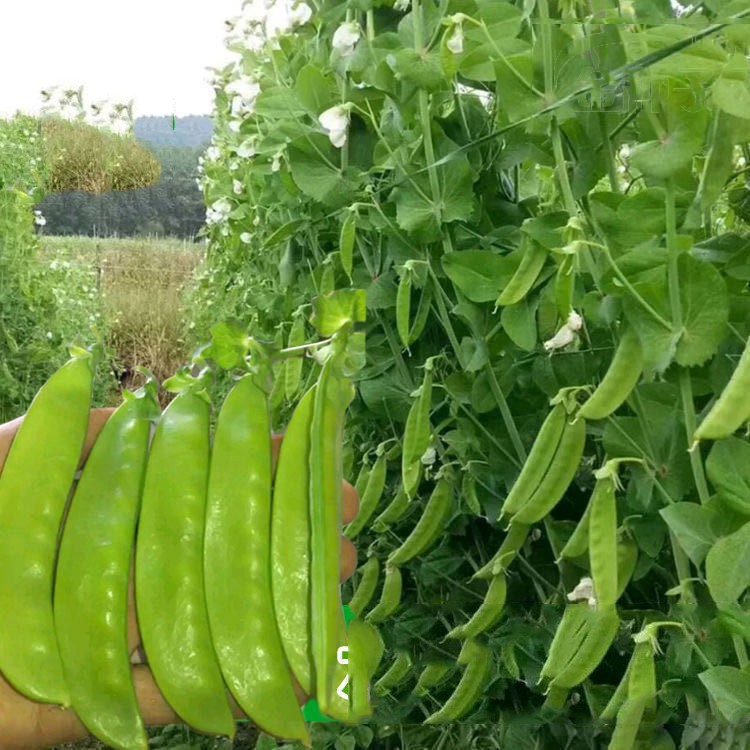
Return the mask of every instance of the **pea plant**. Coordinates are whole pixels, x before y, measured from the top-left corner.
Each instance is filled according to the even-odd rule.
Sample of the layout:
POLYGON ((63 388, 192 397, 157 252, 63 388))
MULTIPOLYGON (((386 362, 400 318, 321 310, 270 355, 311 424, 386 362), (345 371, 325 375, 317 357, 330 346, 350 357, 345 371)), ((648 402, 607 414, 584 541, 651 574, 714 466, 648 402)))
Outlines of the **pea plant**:
MULTIPOLYGON (((238 317, 268 338, 291 348, 307 339, 311 299, 349 286, 367 291, 366 360, 350 410, 345 467, 361 498, 361 514, 350 529, 363 564, 350 583, 357 614, 379 624, 386 643, 374 719, 357 733, 320 729, 322 744, 356 746, 395 734, 411 746, 608 747, 740 748, 750 743, 749 606, 750 445, 743 427, 750 416, 749 313, 750 12, 745 1, 706 0, 686 7, 663 0, 355 0, 323 1, 259 13, 251 4, 227 24, 238 62, 215 72, 217 131, 202 165, 209 243, 207 262, 192 292, 195 340, 219 317, 238 317)), ((278 427, 315 372, 308 360, 281 363, 272 399, 278 427)))

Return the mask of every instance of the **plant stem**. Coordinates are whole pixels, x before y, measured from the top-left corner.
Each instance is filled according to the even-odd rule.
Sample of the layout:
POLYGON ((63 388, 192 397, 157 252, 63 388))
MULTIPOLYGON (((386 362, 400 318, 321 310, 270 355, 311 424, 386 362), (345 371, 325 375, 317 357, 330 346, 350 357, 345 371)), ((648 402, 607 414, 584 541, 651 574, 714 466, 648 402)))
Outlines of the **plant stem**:
POLYGON ((485 368, 490 382, 490 386, 496 401, 502 417, 521 464, 525 463, 527 458, 527 454, 525 449, 506 399, 503 393, 491 364, 488 359, 485 368))

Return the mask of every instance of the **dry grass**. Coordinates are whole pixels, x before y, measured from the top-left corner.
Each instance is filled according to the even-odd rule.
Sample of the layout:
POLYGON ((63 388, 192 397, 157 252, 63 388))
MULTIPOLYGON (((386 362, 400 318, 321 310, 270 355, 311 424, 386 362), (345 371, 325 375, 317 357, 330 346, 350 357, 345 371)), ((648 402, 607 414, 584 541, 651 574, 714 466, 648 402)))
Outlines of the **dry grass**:
MULTIPOLYGON (((108 347, 114 358, 113 368, 122 387, 131 388, 143 383, 143 377, 136 370, 138 366, 147 368, 161 381, 175 372, 178 367, 188 362, 191 353, 182 337, 183 323, 181 300, 182 290, 201 258, 201 246, 177 240, 69 238, 49 237, 43 239, 43 251, 56 259, 89 266, 101 296, 108 347)), ((112 403, 119 403, 119 393, 112 393, 112 403)))

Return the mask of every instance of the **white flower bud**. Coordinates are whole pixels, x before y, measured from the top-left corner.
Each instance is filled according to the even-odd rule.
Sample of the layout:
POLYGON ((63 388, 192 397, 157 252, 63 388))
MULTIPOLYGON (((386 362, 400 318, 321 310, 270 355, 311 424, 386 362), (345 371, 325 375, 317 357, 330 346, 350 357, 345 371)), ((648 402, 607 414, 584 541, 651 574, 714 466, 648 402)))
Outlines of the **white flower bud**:
POLYGON ((359 26, 356 22, 345 22, 338 27, 334 33, 332 40, 332 48, 343 57, 348 57, 352 55, 355 47, 361 36, 361 30, 359 26))

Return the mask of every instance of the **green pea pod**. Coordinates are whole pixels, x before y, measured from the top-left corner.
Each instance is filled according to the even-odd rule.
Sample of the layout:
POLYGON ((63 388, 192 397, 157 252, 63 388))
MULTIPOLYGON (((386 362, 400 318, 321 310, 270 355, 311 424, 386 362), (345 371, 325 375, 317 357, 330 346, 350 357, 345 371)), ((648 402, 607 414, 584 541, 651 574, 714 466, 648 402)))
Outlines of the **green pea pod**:
POLYGON ((561 438, 566 422, 566 412, 563 404, 557 404, 550 412, 543 423, 537 435, 536 439, 517 479, 506 498, 501 510, 500 517, 509 517, 518 512, 532 495, 542 480, 550 465, 561 438))
POLYGON ((419 697, 426 695, 430 689, 436 687, 442 683, 452 671, 455 665, 450 662, 444 661, 435 661, 427 664, 421 673, 413 690, 413 694, 419 697))
POLYGON ((349 623, 348 634, 349 700, 353 717, 360 721, 373 713, 370 703, 370 682, 378 668, 384 652, 384 644, 377 630, 370 625, 355 618, 349 623))
MULTIPOLYGON (((55 627, 66 679, 76 715, 91 733, 109 746, 123 750, 149 747, 135 694, 126 639, 128 591, 131 559, 142 482, 146 465, 151 418, 159 413, 152 388, 135 395, 127 393, 125 402, 111 415, 100 432, 84 467, 68 512, 61 540, 56 571, 54 603, 55 627)), ((234 722, 226 705, 229 724, 223 727, 233 734, 234 722)), ((163 584, 170 567, 160 572, 159 584, 163 584)), ((223 687, 219 674, 218 685, 223 695, 223 687)), ((183 685, 188 691, 193 685, 183 685)))
POLYGON ((349 609, 357 615, 360 616, 370 603, 376 590, 380 575, 380 564, 376 556, 371 556, 361 568, 362 574, 358 585, 348 605, 349 609))
POLYGON ((421 458, 429 446, 430 440, 430 413, 432 397, 432 366, 429 359, 425 366, 425 372, 419 395, 410 408, 406 423, 403 442, 402 465, 402 478, 403 488, 410 500, 414 497, 422 474, 422 467, 421 458))
POLYGON ((384 451, 377 458, 369 475, 367 484, 360 503, 357 515, 353 521, 346 526, 344 534, 351 540, 355 539, 365 527, 376 510, 384 491, 387 469, 387 461, 384 451))
POLYGON ((356 227, 357 215, 355 211, 349 211, 341 226, 339 245, 340 256, 342 265, 348 277, 351 279, 353 262, 353 252, 356 234, 356 227))
POLYGON ((411 272, 406 268, 401 276, 397 290, 396 305, 396 317, 397 331, 402 344, 405 348, 409 346, 410 321, 411 292, 412 281, 411 272))
POLYGON ((597 610, 595 618, 588 629, 584 640, 571 660, 550 683, 551 687, 571 688, 577 686, 587 678, 601 662, 612 643, 619 628, 619 617, 615 607, 607 609, 597 610))
POLYGON ((638 732, 645 709, 646 705, 645 701, 632 699, 628 698, 622 705, 617 716, 617 723, 610 742, 608 746, 608 750, 634 750, 638 732))
POLYGON ((506 581, 503 573, 493 577, 483 602, 468 622, 455 628, 449 632, 446 638, 474 638, 486 631, 496 623, 502 615, 505 604, 507 589, 506 581))
POLYGON ((477 579, 490 580, 508 569, 509 565, 515 558, 527 539, 530 527, 524 524, 512 523, 508 529, 505 537, 498 550, 489 561, 472 576, 472 580, 477 579))
POLYGON ((423 511, 422 515, 412 531, 400 546, 390 554, 387 562, 391 565, 402 565, 425 551, 436 542, 442 533, 452 511, 454 490, 452 478, 445 476, 439 479, 423 511))
POLYGON ((618 712, 627 698, 629 677, 632 661, 631 659, 621 680, 609 701, 599 715, 600 721, 609 722, 615 720, 618 712))
POLYGON ((610 477, 604 477, 597 481, 591 500, 591 511, 589 527, 589 554, 591 571, 598 607, 605 609, 613 607, 617 599, 618 587, 617 550, 617 517, 614 480, 610 477))
POLYGON ((589 628, 594 615, 593 611, 586 602, 579 602, 566 607, 554 635, 547 658, 540 673, 539 681, 552 679, 561 673, 569 663, 586 637, 589 628))
POLYGON ((409 675, 412 670, 412 663, 411 658, 408 652, 403 650, 397 652, 396 656, 390 667, 385 673, 375 684, 375 690, 378 695, 385 695, 393 689, 401 685, 409 675))
POLYGON ((412 507, 410 499, 401 485, 392 500, 380 515, 376 517, 371 527, 380 534, 387 529, 389 525, 396 522, 405 516, 412 507))
POLYGON ((335 290, 335 274, 334 269, 331 263, 329 263, 324 266, 321 277, 319 289, 319 294, 324 296, 329 294, 335 290))
POLYGON ((573 307, 575 284, 575 257, 573 254, 564 256, 559 264, 555 280, 555 299, 559 316, 563 321, 567 320, 573 307))
POLYGON ((464 471, 462 480, 460 496, 463 502, 471 513, 477 516, 483 515, 481 505, 477 496, 476 489, 475 480, 469 471, 464 471))
POLYGON ((742 424, 750 419, 750 340, 749 338, 739 362, 728 383, 711 409, 698 427, 694 435, 694 442, 707 439, 716 440, 728 437, 734 433, 742 424))
POLYGON ((402 576, 399 568, 394 566, 386 565, 384 581, 379 602, 365 617, 368 622, 376 624, 381 622, 388 618, 397 610, 400 603, 402 590, 402 576))
MULTIPOLYGON (((304 360, 302 356, 295 356, 287 359, 284 363, 284 389, 285 395, 288 400, 294 399, 297 395, 300 385, 304 360)), ((306 327, 303 315, 297 315, 292 325, 287 343, 288 347, 297 347, 303 345, 305 342, 306 327)))
POLYGON ((363 495, 368 482, 371 469, 369 465, 363 462, 358 473, 355 483, 355 491, 360 499, 363 495))
POLYGON ((309 456, 310 492, 311 563, 310 568, 311 598, 311 647, 315 676, 315 696, 324 714, 334 692, 333 675, 338 646, 337 638, 342 615, 340 583, 341 535, 342 526, 343 436, 345 410, 353 398, 353 388, 349 380, 340 378, 334 373, 334 359, 330 357, 322 367, 315 393, 310 433, 311 439, 309 456))
POLYGON ((430 278, 427 277, 421 291, 420 298, 416 313, 408 333, 408 346, 410 346, 419 339, 426 325, 429 315, 432 298, 432 288, 430 278))
POLYGON ((536 523, 546 517, 564 495, 577 472, 583 453, 586 434, 586 421, 580 418, 571 423, 566 423, 561 439, 547 472, 534 493, 513 517, 511 522, 526 524, 536 523))
POLYGON ((635 540, 630 538, 625 538, 617 542, 617 578, 618 582, 617 595, 618 600, 621 597, 628 585, 634 573, 638 559, 639 549, 635 540))
POLYGON ((70 694, 65 680, 55 632, 52 597, 55 561, 59 530, 67 500, 80 458, 87 429, 92 388, 92 359, 88 354, 70 360, 52 375, 36 395, 12 443, 0 477, 0 571, 0 670, 7 681, 19 692, 33 701, 70 705, 70 694))
POLYGON ((514 275, 505 287, 496 302, 496 307, 512 305, 520 301, 528 294, 542 269, 547 257, 547 249, 532 239, 527 238, 523 257, 519 266, 514 275))
POLYGON ((139 628, 149 665, 161 693, 181 719, 202 732, 233 736, 235 724, 226 696, 220 668, 214 651, 206 606, 203 564, 203 548, 210 447, 210 405, 201 395, 189 390, 177 396, 163 412, 154 435, 144 482, 135 556, 135 589, 139 628))
POLYGON ((481 698, 485 690, 492 666, 492 659, 491 652, 484 647, 479 647, 484 650, 468 663, 456 688, 441 709, 426 718, 424 724, 437 724, 456 720, 467 714, 481 698))
POLYGON ((642 346, 638 337, 632 329, 627 329, 624 333, 609 367, 604 377, 590 398, 584 403, 579 412, 579 417, 592 420, 603 419, 611 414, 624 403, 640 378, 643 368, 644 357, 642 346))
POLYGON ((224 679, 241 708, 261 729, 277 736, 309 743, 309 737, 292 685, 276 620, 271 593, 270 525, 272 455, 270 422, 266 395, 250 374, 238 380, 228 395, 218 416, 209 473, 204 552, 206 601, 212 637, 224 679))
POLYGON ((588 550, 589 542, 589 526, 592 504, 592 500, 589 500, 583 515, 573 532, 560 552, 559 559, 568 559, 580 557, 588 550))
POLYGON ((312 386, 300 400, 288 424, 280 447, 274 481, 271 520, 271 582, 274 610, 285 655, 293 675, 307 695, 313 692, 313 669, 310 648, 309 624, 311 616, 310 603, 310 537, 309 494, 310 474, 308 460, 310 449, 310 432, 316 386, 312 386))

